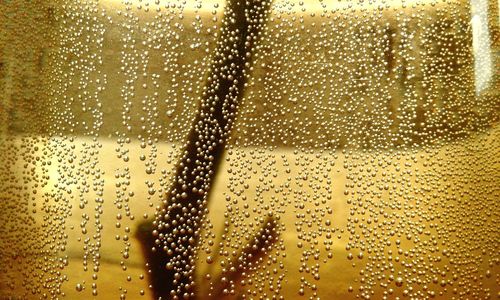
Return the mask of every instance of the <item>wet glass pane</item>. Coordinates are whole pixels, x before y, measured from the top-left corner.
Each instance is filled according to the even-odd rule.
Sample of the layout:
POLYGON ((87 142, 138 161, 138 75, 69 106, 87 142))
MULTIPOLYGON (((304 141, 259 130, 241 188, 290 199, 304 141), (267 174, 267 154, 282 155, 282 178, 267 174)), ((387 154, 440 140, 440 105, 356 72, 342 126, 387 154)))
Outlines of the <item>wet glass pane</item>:
POLYGON ((0 0, 0 299, 495 299, 500 296, 499 214, 500 181, 499 80, 500 49, 499 2, 494 0, 133 0, 0 0))

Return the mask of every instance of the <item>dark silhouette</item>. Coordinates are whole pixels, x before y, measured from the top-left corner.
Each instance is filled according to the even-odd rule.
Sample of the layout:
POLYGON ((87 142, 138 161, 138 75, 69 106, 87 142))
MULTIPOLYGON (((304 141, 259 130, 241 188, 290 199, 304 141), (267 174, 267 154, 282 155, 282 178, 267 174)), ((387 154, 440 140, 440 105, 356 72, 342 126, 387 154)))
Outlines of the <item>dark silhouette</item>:
MULTIPOLYGON (((224 152, 225 144, 229 137, 243 95, 244 85, 250 69, 255 44, 266 23, 270 2, 263 0, 249 1, 229 0, 225 9, 219 38, 200 104, 200 108, 186 142, 184 151, 177 167, 174 181, 161 210, 157 212, 155 222, 142 224, 139 229, 138 236, 142 243, 150 273, 150 280, 155 299, 196 299, 195 269, 196 261, 196 247, 201 229, 202 222, 206 214, 209 194, 224 152)), ((275 221, 268 219, 257 233, 255 245, 259 247, 274 241, 276 236, 275 221), (268 241, 260 241, 262 236, 267 236, 268 241), (268 235, 263 235, 263 229, 268 235)), ((241 257, 251 254, 255 247, 242 250, 241 257)), ((238 274, 228 274, 233 277, 238 274)))

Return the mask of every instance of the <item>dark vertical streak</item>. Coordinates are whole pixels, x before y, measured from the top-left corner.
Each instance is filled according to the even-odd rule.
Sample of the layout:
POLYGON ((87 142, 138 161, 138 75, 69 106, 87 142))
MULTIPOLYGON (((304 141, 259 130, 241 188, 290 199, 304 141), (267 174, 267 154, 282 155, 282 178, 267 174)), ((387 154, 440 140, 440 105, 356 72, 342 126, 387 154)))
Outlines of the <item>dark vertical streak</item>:
POLYGON ((202 222, 206 212, 208 197, 223 155, 225 144, 230 135, 237 110, 242 98, 246 76, 250 67, 255 43, 266 22, 270 1, 243 1, 229 0, 225 9, 223 23, 212 64, 201 101, 199 111, 187 140, 184 152, 178 165, 171 189, 153 224, 144 224, 139 232, 150 269, 150 280, 155 298, 161 299, 195 298, 196 286, 194 286, 196 258, 195 248, 200 234, 202 222))

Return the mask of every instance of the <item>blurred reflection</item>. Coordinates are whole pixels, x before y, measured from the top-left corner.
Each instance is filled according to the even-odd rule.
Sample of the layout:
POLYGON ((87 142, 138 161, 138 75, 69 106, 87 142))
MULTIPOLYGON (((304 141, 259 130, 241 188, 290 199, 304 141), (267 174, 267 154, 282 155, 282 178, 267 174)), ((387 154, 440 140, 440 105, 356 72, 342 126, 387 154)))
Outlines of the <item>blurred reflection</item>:
POLYGON ((491 53, 490 40, 491 42, 490 31, 488 25, 489 18, 488 17, 488 0, 471 0, 471 17, 474 58, 475 82, 475 86, 476 94, 479 95, 481 91, 489 87, 493 74, 491 53))

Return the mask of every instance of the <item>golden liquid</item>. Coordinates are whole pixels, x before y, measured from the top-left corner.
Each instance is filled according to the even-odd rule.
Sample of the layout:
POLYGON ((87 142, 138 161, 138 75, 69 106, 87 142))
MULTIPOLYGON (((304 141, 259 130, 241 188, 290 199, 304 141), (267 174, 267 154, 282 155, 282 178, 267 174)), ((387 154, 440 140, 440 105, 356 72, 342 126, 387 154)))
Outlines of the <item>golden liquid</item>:
MULTIPOLYGON (((243 96, 204 212, 195 254, 189 257, 197 270, 193 279, 196 299, 360 299, 491 299, 499 297, 499 193, 498 90, 499 10, 497 1, 460 1, 312 2, 272 2, 260 39, 248 49, 254 58, 247 72, 243 96), (276 221, 275 238, 250 265, 237 260, 268 217, 276 221), (231 278, 231 267, 242 272, 231 278)), ((7 299, 153 299, 149 258, 143 253, 144 242, 138 238, 139 224, 157 219, 177 174, 175 168, 181 158, 211 74, 224 75, 227 70, 210 70, 224 23, 225 2, 174 2, 146 0, 32 1, 9 0, 0 4, 0 297, 7 299)), ((165 252, 169 251, 172 241, 162 241, 165 252)))

